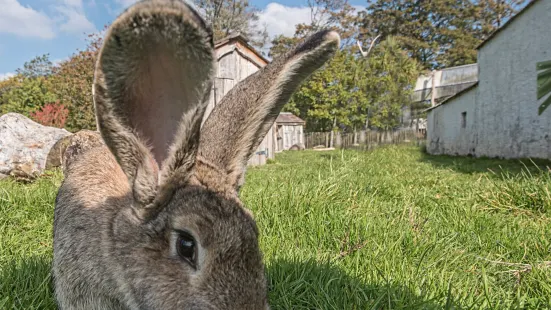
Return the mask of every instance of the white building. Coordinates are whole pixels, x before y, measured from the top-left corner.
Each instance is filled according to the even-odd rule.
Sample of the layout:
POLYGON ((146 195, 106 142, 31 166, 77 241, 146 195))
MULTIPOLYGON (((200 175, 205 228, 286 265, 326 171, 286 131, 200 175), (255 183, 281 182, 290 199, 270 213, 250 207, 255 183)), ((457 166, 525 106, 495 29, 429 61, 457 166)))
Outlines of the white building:
POLYGON ((478 68, 477 63, 447 68, 439 70, 435 70, 426 75, 421 75, 417 80, 412 96, 411 105, 403 106, 401 122, 403 128, 416 128, 422 132, 426 132, 426 119, 417 117, 422 111, 431 106, 433 99, 435 105, 440 103, 452 96, 465 89, 470 87, 478 81, 478 68))
POLYGON ((537 101, 537 75, 536 64, 542 61, 551 60, 551 41, 548 28, 551 14, 551 0, 532 0, 528 5, 478 46, 478 82, 454 95, 435 107, 429 109, 427 117, 427 151, 432 154, 469 155, 508 158, 551 158, 551 109, 546 110, 542 115, 538 115, 538 107, 544 99, 537 101))

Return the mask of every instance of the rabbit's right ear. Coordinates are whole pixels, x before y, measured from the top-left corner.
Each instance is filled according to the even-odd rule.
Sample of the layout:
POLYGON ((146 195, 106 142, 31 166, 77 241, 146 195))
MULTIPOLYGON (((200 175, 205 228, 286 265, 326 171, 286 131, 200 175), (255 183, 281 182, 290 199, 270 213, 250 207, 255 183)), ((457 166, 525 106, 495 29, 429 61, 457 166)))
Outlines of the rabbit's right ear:
POLYGON ((201 122, 208 100, 214 72, 214 58, 212 34, 199 15, 190 7, 181 1, 161 0, 151 0, 137 3, 118 17, 108 30, 96 64, 93 91, 97 122, 100 133, 126 175, 139 206, 147 206, 153 202, 160 185, 186 182, 194 166, 198 147, 201 122))
POLYGON ((335 31, 322 30, 305 39, 300 45, 240 82, 228 92, 214 108, 202 128, 199 155, 207 161, 224 170, 227 177, 226 183, 238 191, 243 182, 243 178, 248 160, 261 142, 279 114, 282 108, 289 100, 293 93, 305 79, 322 66, 336 53, 340 44, 340 36, 335 31))

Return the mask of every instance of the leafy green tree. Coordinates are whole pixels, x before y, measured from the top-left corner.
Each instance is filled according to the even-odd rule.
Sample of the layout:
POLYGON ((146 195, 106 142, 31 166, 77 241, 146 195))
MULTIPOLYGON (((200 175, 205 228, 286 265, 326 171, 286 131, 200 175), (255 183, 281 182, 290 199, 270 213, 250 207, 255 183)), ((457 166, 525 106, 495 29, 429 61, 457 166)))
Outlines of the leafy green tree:
POLYGON ((371 3, 365 11, 361 12, 359 18, 360 32, 364 35, 370 37, 380 34, 384 40, 387 36, 394 36, 404 48, 426 69, 432 69, 476 62, 476 46, 492 32, 498 28, 518 10, 524 4, 525 0, 434 0, 430 1, 410 0, 378 0, 371 3))
POLYGON ((55 94, 51 93, 44 77, 37 77, 35 78, 23 78, 18 86, 12 88, 8 91, 2 94, 0 101, 2 103, 0 106, 0 114, 11 112, 20 113, 30 118, 31 113, 38 111, 46 104, 55 101, 55 94))
POLYGON ((252 45, 258 48, 262 48, 266 43, 268 39, 267 31, 263 26, 258 24, 258 9, 251 5, 248 0, 193 0, 193 3, 203 12, 207 22, 212 26, 215 41, 221 39, 233 33, 239 32, 244 35, 250 40, 252 45))
POLYGON ((25 78, 47 77, 53 73, 54 66, 49 59, 49 54, 44 54, 44 55, 36 57, 29 61, 24 63, 23 67, 16 70, 17 74, 25 78))
POLYGON ((95 116, 93 104, 92 87, 95 65, 98 53, 102 43, 102 37, 98 34, 90 34, 88 37, 88 45, 86 49, 75 53, 69 59, 62 62, 54 69, 54 72, 48 81, 53 92, 59 100, 61 104, 69 110, 69 115, 64 126, 70 131, 77 131, 83 129, 90 129, 94 130, 96 127, 95 116))
POLYGON ((274 37, 271 42, 272 45, 268 54, 269 57, 275 58, 281 56, 293 47, 299 42, 299 39, 295 37, 289 37, 282 35, 277 35, 279 36, 274 37))
POLYGON ((413 81, 417 78, 419 72, 417 63, 409 57, 393 38, 388 38, 374 49, 369 57, 360 57, 351 47, 339 51, 331 61, 311 76, 297 91, 293 96, 289 105, 285 107, 286 110, 297 114, 307 121, 306 131, 329 131, 338 129, 346 131, 354 131, 361 128, 367 128, 392 129, 399 125, 402 108, 409 104, 413 81))
POLYGON ((11 77, 10 77, 1 81, 0 82, 0 105, 4 103, 1 99, 5 93, 6 93, 12 89, 21 86, 22 79, 20 75, 16 75, 11 77))
POLYGON ((474 13, 478 24, 476 29, 478 33, 477 37, 480 39, 484 39, 490 35, 494 31, 499 28, 512 16, 529 1, 523 0, 471 0, 475 7, 475 11, 474 13))
POLYGON ((351 46, 358 35, 358 29, 357 25, 358 21, 356 9, 349 4, 348 0, 308 0, 308 4, 311 12, 311 22, 306 24, 305 23, 297 24, 293 37, 287 37, 283 35, 276 36, 271 42, 272 46, 269 53, 269 57, 276 57, 282 54, 311 34, 322 29, 330 29, 338 31, 341 38, 342 46, 351 46))
POLYGON ((377 46, 368 60, 372 80, 366 85, 365 92, 372 94, 370 109, 368 115, 370 127, 386 130, 397 128, 400 124, 400 117, 402 112, 402 108, 410 104, 410 99, 413 89, 413 84, 419 73, 419 68, 417 62, 409 57, 406 51, 401 48, 397 39, 390 37, 377 46))

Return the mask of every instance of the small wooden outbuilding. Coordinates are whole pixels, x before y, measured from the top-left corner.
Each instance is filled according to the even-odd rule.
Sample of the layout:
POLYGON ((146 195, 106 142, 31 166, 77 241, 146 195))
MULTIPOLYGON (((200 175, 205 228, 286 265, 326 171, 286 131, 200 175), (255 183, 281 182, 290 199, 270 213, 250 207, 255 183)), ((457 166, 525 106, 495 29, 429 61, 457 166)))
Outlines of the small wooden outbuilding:
MULTIPOLYGON (((217 59, 217 71, 210 97, 210 101, 205 114, 204 121, 213 109, 230 90, 239 82, 268 64, 269 62, 264 56, 248 44, 247 38, 238 33, 227 37, 215 43, 215 51, 217 59)), ((261 143, 249 161, 249 165, 262 165, 266 163, 268 159, 273 159, 275 151, 275 124, 274 124, 261 143)))
POLYGON ((305 121, 291 113, 287 112, 281 112, 277 118, 275 123, 276 127, 276 135, 277 139, 276 148, 276 152, 280 152, 285 150, 289 150, 292 146, 304 146, 304 129, 305 121))

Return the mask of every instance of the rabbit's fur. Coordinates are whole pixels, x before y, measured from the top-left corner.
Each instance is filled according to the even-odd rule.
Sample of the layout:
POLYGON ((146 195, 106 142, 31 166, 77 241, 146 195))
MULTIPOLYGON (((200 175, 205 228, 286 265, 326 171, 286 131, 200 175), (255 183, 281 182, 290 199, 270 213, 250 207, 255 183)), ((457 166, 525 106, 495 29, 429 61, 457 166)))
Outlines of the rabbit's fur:
POLYGON ((250 212, 243 206, 238 197, 247 161, 293 92, 305 78, 325 63, 339 47, 339 35, 325 30, 315 34, 298 47, 238 84, 214 109, 201 129, 201 122, 208 100, 215 70, 212 34, 199 15, 187 5, 177 0, 150 0, 137 3, 118 17, 108 30, 97 61, 93 89, 97 125, 105 144, 84 151, 67 166, 65 178, 57 196, 54 220, 54 248, 53 275, 56 298, 60 309, 268 309, 267 286, 256 224, 250 212), (196 251, 191 261, 182 257, 180 243, 182 234, 193 237, 196 251))

